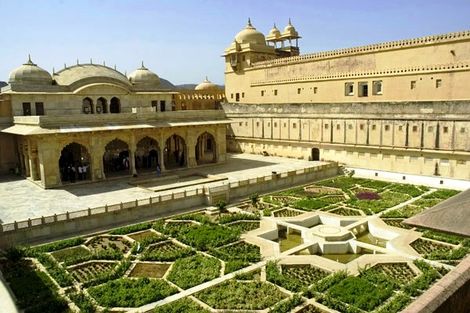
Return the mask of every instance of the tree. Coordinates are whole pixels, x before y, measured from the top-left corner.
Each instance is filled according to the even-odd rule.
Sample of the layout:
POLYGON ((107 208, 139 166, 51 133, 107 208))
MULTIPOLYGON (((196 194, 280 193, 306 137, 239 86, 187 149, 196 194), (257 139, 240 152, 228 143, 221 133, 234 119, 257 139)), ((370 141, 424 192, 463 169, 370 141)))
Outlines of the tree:
POLYGON ((251 194, 249 198, 253 207, 257 208, 258 207, 259 199, 259 195, 258 193, 254 193, 252 194, 251 194))

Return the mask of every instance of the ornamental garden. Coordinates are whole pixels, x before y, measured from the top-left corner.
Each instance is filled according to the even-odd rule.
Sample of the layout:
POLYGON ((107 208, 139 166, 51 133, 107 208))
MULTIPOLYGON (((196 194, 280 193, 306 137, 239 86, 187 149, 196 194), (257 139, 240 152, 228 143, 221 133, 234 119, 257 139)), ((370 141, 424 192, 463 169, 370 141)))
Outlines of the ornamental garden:
POLYGON ((28 312, 156 312, 299 312, 369 312, 384 313, 399 312, 459 263, 470 251, 470 239, 423 229, 410 228, 402 223, 404 219, 419 213, 458 193, 457 191, 340 176, 335 178, 262 196, 252 195, 248 201, 227 206, 223 203, 218 203, 218 210, 210 209, 115 229, 97 235, 69 239, 33 247, 19 247, 5 251, 0 263, 0 268, 20 308, 28 312))

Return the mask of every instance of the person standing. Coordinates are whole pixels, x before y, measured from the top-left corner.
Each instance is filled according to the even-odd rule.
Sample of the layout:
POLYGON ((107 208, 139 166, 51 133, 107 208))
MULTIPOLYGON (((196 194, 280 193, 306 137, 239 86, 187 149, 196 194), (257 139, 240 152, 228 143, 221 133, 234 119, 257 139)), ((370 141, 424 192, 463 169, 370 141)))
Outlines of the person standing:
POLYGON ((79 163, 77 170, 78 168, 78 180, 82 180, 82 169, 83 169, 81 165, 79 163))

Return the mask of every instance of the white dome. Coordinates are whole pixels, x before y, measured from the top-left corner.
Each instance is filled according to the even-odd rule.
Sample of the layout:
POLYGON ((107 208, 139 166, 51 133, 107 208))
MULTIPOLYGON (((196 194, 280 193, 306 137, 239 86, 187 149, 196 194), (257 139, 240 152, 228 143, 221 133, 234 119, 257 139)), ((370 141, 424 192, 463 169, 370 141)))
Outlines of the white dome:
POLYGON ((207 76, 204 81, 196 86, 195 89, 196 90, 216 90, 218 89, 217 85, 216 85, 208 80, 207 76))
POLYGON ((31 61, 31 58, 29 57, 28 61, 24 64, 10 73, 9 80, 8 82, 11 84, 20 84, 43 85, 52 85, 52 78, 50 74, 45 70, 39 67, 31 61))
POLYGON ((273 27, 270 31, 266 38, 268 40, 276 40, 280 38, 281 37, 281 33, 277 27, 275 23, 273 27))
POLYGON ((235 41, 240 44, 245 43, 250 43, 262 45, 266 45, 265 38, 265 36, 260 32, 256 30, 257 29, 252 26, 250 19, 249 18, 247 26, 235 36, 235 41))
POLYGON ((284 30, 282 34, 283 37, 290 37, 294 38, 299 37, 298 34, 298 33, 295 28, 291 23, 291 22, 290 18, 288 24, 284 29, 284 30))
POLYGON ((133 72, 129 75, 129 80, 133 85, 137 85, 156 86, 160 84, 160 79, 158 75, 146 68, 142 61, 142 66, 133 72))

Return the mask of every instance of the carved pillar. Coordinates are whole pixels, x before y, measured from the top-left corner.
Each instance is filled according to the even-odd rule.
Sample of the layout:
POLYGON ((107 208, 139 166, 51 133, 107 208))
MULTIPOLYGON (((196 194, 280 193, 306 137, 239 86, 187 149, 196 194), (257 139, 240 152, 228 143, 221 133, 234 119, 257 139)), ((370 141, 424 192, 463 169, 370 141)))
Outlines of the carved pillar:
POLYGON ((165 133, 161 132, 160 137, 160 145, 159 154, 160 152, 159 161, 160 167, 162 172, 165 171, 165 166, 164 157, 165 153, 166 145, 164 134, 165 133))
POLYGON ((189 168, 193 168, 197 166, 196 157, 195 159, 196 151, 197 137, 196 137, 191 133, 194 133, 194 131, 191 132, 191 128, 188 128, 187 133, 185 140, 186 144, 186 157, 187 167, 189 168))
POLYGON ((136 149, 135 136, 133 132, 130 135, 129 157, 129 161, 130 171, 132 175, 137 175, 137 173, 135 163, 135 153, 136 149))
POLYGON ((92 181, 100 180, 105 179, 104 167, 103 162, 103 156, 105 151, 105 147, 102 139, 99 139, 99 136, 91 136, 90 145, 90 152, 89 150, 90 158, 90 172, 92 181))
POLYGON ((225 125, 218 125, 216 131, 216 136, 214 139, 217 141, 213 144, 215 144, 216 154, 216 158, 217 162, 225 162, 226 160, 226 130, 227 130, 225 125))

